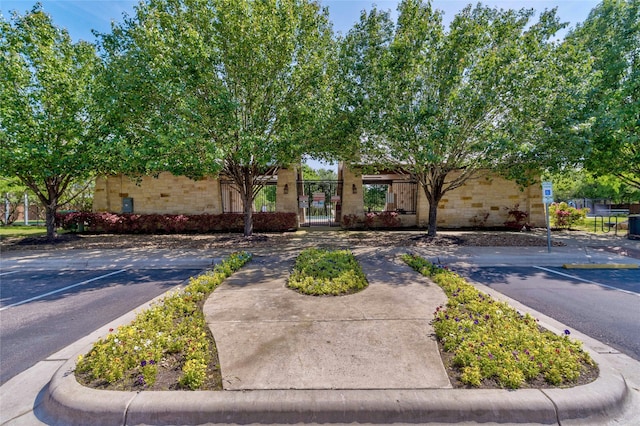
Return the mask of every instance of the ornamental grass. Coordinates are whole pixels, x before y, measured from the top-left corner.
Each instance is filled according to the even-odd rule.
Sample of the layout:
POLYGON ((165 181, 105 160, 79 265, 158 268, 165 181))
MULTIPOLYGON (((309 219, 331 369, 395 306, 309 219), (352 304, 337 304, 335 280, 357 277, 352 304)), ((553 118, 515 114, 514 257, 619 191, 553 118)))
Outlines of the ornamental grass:
POLYGON ((298 256, 288 282, 288 286, 304 294, 313 295, 341 295, 355 293, 367 287, 368 283, 362 270, 353 253, 347 250, 330 250, 314 248, 310 248, 302 251, 298 256))
POLYGON ((111 329, 109 335, 95 343, 87 355, 79 356, 76 368, 76 376, 81 383, 98 387, 109 385, 124 389, 145 389, 153 385, 158 374, 158 369, 167 364, 168 359, 178 359, 180 372, 178 387, 182 389, 199 389, 205 381, 207 368, 214 349, 210 347, 210 341, 207 336, 208 331, 201 305, 210 293, 228 277, 252 258, 251 254, 244 252, 231 254, 211 271, 189 280, 189 284, 183 289, 170 294, 150 308, 140 313, 131 324, 119 327, 115 330, 111 329))
POLYGON ((479 291, 458 275, 439 265, 435 265, 421 257, 407 254, 402 259, 415 270, 429 277, 443 289, 449 298, 446 307, 441 306, 436 309, 433 324, 436 335, 445 351, 453 353, 453 365, 461 372, 460 379, 464 384, 476 387, 482 386, 484 380, 495 380, 500 387, 515 389, 541 379, 554 386, 566 386, 575 384, 582 372, 595 365, 590 356, 582 348, 581 343, 569 338, 570 331, 566 329, 561 337, 540 327, 536 319, 528 314, 523 315, 505 303, 494 300, 488 295, 479 291))

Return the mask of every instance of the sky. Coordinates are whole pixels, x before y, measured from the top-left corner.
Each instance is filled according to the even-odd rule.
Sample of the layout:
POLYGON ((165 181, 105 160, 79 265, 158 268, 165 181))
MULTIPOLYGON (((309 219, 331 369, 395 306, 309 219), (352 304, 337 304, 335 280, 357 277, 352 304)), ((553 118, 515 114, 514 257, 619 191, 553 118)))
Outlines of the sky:
MULTIPOLYGON (((54 24, 67 30, 74 41, 84 40, 92 42, 96 41, 92 30, 102 33, 110 32, 112 22, 122 22, 124 14, 134 16, 134 6, 138 4, 139 0, 40 0, 44 10, 52 16, 54 24)), ((539 12, 557 7, 557 14, 563 22, 570 23, 570 28, 585 20, 590 12, 601 0, 483 0, 482 3, 486 6, 508 9, 532 8, 539 12)), ((321 4, 328 7, 335 32, 346 34, 358 19, 362 10, 370 10, 374 4, 381 10, 391 10, 393 18, 397 17, 396 11, 398 0, 321 0, 321 4)), ((447 25, 455 15, 469 3, 476 4, 478 0, 432 0, 432 6, 444 12, 444 21, 447 25)), ((9 19, 13 10, 22 15, 33 8, 37 0, 0 0, 0 14, 9 19)), ((313 168, 323 167, 320 163, 310 162, 313 168)))
MULTIPOLYGON (((73 40, 95 41, 91 29, 103 33, 110 32, 111 22, 121 22, 124 14, 133 15, 137 0, 41 0, 44 10, 51 15, 56 25, 67 29, 73 40)), ((590 10, 600 2, 595 0, 484 0, 481 2, 486 6, 510 9, 533 8, 538 12, 557 7, 559 17, 573 26, 586 18, 590 10)), ((370 10, 374 3, 380 9, 393 11, 395 15, 398 0, 321 0, 321 3, 329 8, 330 17, 334 25, 334 31, 345 34, 359 18, 362 9, 370 10)), ((444 11, 445 23, 469 3, 477 3, 477 0, 432 0, 433 7, 444 11)), ((16 10, 22 15, 34 6, 37 0, 0 0, 0 12, 6 18, 10 18, 10 11, 16 10)))

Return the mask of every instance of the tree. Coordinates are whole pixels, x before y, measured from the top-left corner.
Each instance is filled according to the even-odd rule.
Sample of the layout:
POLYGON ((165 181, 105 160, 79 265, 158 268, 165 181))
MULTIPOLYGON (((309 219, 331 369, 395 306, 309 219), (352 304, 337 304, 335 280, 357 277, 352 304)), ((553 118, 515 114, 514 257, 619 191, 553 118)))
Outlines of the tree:
POLYGON ((635 188, 640 188, 640 0, 605 0, 592 10, 585 22, 568 35, 566 43, 586 52, 591 60, 591 68, 587 78, 591 86, 582 108, 584 132, 590 143, 585 160, 586 167, 594 173, 602 175, 612 174, 635 188))
POLYGON ((0 161, 3 175, 17 178, 36 195, 45 207, 47 235, 50 239, 55 238, 55 214, 71 184, 91 174, 94 168, 94 154, 91 141, 87 135, 90 99, 90 90, 97 59, 93 46, 85 42, 72 43, 67 32, 56 27, 40 5, 36 5, 32 11, 22 16, 14 13, 9 21, 0 16, 0 73, 3 77, 0 81, 0 161))
POLYGON ((453 19, 448 31, 443 26, 441 13, 420 0, 404 0, 399 6, 399 17, 395 26, 388 13, 375 10, 362 14, 360 22, 351 30, 341 44, 341 72, 346 86, 342 108, 355 114, 361 126, 362 162, 376 164, 384 168, 402 168, 420 183, 429 202, 428 235, 435 236, 437 231, 437 207, 444 194, 455 189, 489 169, 513 175, 523 181, 530 179, 532 166, 541 169, 534 142, 547 137, 543 115, 555 98, 547 96, 558 79, 553 75, 554 44, 549 41, 561 26, 552 10, 542 13, 537 23, 529 24, 534 10, 507 11, 468 6, 453 19))
POLYGON ((1 203, 2 215, 0 218, 0 222, 4 225, 9 225, 17 220, 17 214, 18 206, 24 201, 24 194, 29 190, 16 178, 0 177, 0 197, 2 197, 1 203))
POLYGON ((116 161, 111 171, 138 175, 168 171, 193 178, 221 174, 233 180, 243 202, 245 223, 244 236, 250 236, 253 231, 252 206, 254 198, 279 167, 297 163, 319 131, 318 126, 327 104, 332 41, 332 32, 327 12, 310 0, 259 0, 237 1, 211 0, 150 0, 137 7, 135 18, 113 28, 112 34, 102 36, 105 70, 100 98, 105 107, 102 132, 105 152, 116 161))

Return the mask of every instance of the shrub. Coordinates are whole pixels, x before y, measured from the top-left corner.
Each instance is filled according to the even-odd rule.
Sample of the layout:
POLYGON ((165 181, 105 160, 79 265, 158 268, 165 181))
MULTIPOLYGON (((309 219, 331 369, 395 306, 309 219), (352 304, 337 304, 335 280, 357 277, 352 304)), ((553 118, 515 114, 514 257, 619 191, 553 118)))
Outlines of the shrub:
POLYGON ((363 216, 353 215, 344 215, 341 224, 343 228, 350 229, 364 227, 368 229, 393 228, 397 228, 402 226, 402 223, 398 213, 394 211, 388 211, 384 212, 371 212, 367 213, 363 216))
POLYGON ((458 275, 439 265, 435 265, 418 256, 404 255, 403 260, 410 266, 441 286, 449 298, 446 307, 439 306, 434 314, 434 330, 445 351, 453 353, 453 363, 461 372, 460 381, 471 386, 480 386, 484 379, 495 379, 499 385, 508 388, 519 388, 526 382, 542 378, 554 386, 575 382, 587 365, 595 365, 588 354, 582 350, 580 343, 570 340, 568 329, 562 337, 541 329, 533 317, 521 314, 505 303, 493 300, 489 295, 480 292, 458 275))
POLYGON ((159 303, 140 313, 132 323, 110 331, 109 335, 95 343, 89 353, 78 358, 76 373, 80 381, 85 383, 100 382, 111 384, 120 383, 123 388, 130 387, 136 389, 148 388, 155 382, 159 364, 164 363, 168 357, 177 354, 183 361, 181 368, 183 374, 179 382, 184 388, 197 389, 205 382, 207 365, 211 357, 212 349, 207 338, 207 325, 199 304, 225 279, 251 259, 251 254, 244 252, 232 254, 212 271, 191 279, 185 289, 169 295, 159 303))
POLYGON ((508 218, 504 223, 505 227, 516 230, 520 230, 524 227, 530 228, 527 223, 528 213, 523 211, 519 209, 519 204, 515 204, 512 208, 506 208, 508 214, 508 218))
POLYGON ((302 251, 297 258, 288 282, 288 286, 305 294, 316 295, 337 295, 354 293, 363 289, 368 285, 366 278, 353 254, 346 250, 330 250, 311 248, 302 251))
MULTIPOLYGON (((84 224, 89 231, 96 232, 132 234, 162 234, 185 233, 232 232, 242 232, 244 225, 244 214, 228 213, 217 215, 206 214, 198 215, 140 214, 91 213, 87 212, 59 213, 56 218, 57 225, 68 230, 73 230, 78 228, 80 224, 84 224)), ((283 232, 297 228, 297 215, 293 213, 282 213, 260 212, 253 214, 254 226, 255 231, 274 232, 283 232)))
POLYGON ((578 209, 568 205, 565 201, 560 203, 553 203, 549 206, 549 210, 551 222, 551 225, 556 228, 564 228, 569 229, 575 225, 579 225, 583 223, 589 210, 588 208, 578 209))

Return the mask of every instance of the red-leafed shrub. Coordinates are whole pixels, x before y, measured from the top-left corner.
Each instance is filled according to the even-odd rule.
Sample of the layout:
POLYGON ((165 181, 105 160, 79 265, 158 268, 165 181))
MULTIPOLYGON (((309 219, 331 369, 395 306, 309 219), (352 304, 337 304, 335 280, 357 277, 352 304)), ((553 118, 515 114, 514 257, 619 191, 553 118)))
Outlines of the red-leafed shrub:
MULTIPOLYGON (((87 230, 93 232, 136 234, 208 233, 213 232, 242 232, 244 227, 244 214, 230 213, 215 215, 210 214, 194 215, 146 214, 126 214, 104 213, 72 212, 59 214, 56 216, 57 225, 68 230, 87 230)), ((254 230, 265 232, 282 232, 297 228, 297 215, 293 213, 261 213, 253 213, 254 230)))
POLYGON ((373 212, 367 213, 363 216, 353 215, 345 215, 342 220, 342 227, 348 229, 360 228, 364 227, 368 229, 393 228, 398 228, 402 226, 402 222, 398 216, 398 212, 381 212, 375 213, 373 212))

